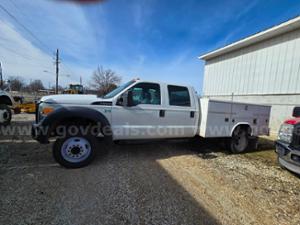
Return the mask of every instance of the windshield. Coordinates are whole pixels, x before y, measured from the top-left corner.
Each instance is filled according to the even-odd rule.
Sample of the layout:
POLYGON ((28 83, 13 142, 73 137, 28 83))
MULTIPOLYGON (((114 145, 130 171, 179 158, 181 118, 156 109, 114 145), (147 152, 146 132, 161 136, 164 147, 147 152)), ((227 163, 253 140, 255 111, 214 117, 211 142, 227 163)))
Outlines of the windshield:
POLYGON ((108 99, 106 98, 111 98, 115 96, 125 89, 136 81, 132 80, 128 82, 122 85, 121 85, 109 93, 104 96, 103 98, 108 99))

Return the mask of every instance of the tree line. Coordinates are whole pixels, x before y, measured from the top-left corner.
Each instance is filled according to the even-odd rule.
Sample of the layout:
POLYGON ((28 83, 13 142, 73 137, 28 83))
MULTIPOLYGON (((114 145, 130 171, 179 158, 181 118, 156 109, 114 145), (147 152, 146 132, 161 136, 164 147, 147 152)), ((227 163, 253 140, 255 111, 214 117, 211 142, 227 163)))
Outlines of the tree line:
POLYGON ((46 89, 45 88, 41 80, 38 79, 34 80, 31 81, 27 84, 22 77, 18 76, 10 76, 5 85, 7 88, 8 86, 10 90, 15 91, 33 92, 37 92, 40 90, 46 89))
MULTIPOLYGON (((96 70, 93 73, 90 81, 86 89, 90 89, 95 91, 98 95, 102 96, 108 93, 117 87, 120 83, 122 79, 121 78, 117 73, 110 69, 105 69, 101 66, 98 66, 96 70)), ((30 81, 29 83, 26 83, 24 79, 20 76, 10 76, 7 82, 6 81, 6 86, 10 86, 10 90, 14 91, 25 92, 37 92, 41 90, 45 90, 46 89, 42 81, 38 79, 30 81)), ((64 89, 63 87, 59 86, 59 91, 63 91, 64 89)), ((55 85, 49 89, 54 90, 55 90, 55 85)))

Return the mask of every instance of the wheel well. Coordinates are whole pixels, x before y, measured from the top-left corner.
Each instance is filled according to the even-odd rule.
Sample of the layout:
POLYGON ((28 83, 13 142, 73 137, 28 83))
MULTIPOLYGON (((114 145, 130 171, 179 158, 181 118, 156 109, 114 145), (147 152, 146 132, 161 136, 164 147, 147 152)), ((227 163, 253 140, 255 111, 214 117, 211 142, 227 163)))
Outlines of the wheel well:
POLYGON ((236 126, 232 131, 231 135, 233 135, 234 131, 238 129, 242 129, 246 131, 247 131, 248 135, 251 135, 252 134, 252 130, 249 124, 240 124, 236 126))
POLYGON ((6 96, 0 96, 0 104, 4 104, 12 106, 12 102, 10 98, 6 96))

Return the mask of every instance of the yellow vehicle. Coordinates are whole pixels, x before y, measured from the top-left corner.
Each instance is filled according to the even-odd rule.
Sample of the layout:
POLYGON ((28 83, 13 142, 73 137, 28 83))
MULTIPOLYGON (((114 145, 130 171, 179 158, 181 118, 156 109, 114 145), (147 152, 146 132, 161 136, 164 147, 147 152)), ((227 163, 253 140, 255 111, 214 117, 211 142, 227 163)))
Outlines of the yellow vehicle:
POLYGON ((21 110, 21 112, 28 113, 35 113, 36 109, 36 104, 32 102, 28 102, 30 103, 23 103, 18 106, 21 110))
POLYGON ((83 86, 79 84, 70 84, 68 89, 64 90, 63 93, 64 94, 82 94, 84 93, 83 88, 83 86))
POLYGON ((13 98, 15 103, 13 109, 15 114, 18 114, 22 112, 25 113, 35 113, 36 107, 36 106, 35 102, 31 101, 28 101, 24 102, 24 97, 22 96, 14 96, 13 98))

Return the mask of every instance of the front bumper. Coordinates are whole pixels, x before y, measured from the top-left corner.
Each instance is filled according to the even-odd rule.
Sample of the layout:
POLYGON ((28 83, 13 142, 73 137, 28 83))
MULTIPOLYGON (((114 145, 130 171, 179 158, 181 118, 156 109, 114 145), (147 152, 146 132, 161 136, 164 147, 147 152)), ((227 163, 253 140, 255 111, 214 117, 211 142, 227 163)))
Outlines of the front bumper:
POLYGON ((33 124, 31 130, 31 134, 32 138, 36 140, 40 143, 42 144, 46 144, 49 143, 48 137, 48 133, 46 129, 39 124, 33 124))
POLYGON ((278 155, 278 157, 280 165, 286 168, 291 171, 300 175, 300 151, 292 148, 287 144, 280 141, 276 141, 276 150, 275 150, 278 155))

